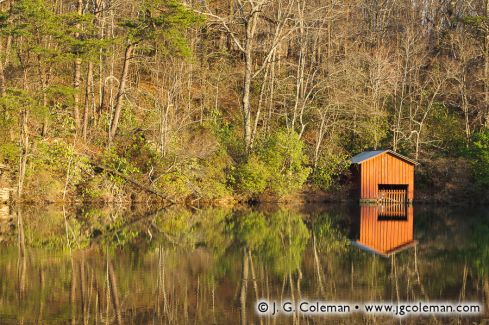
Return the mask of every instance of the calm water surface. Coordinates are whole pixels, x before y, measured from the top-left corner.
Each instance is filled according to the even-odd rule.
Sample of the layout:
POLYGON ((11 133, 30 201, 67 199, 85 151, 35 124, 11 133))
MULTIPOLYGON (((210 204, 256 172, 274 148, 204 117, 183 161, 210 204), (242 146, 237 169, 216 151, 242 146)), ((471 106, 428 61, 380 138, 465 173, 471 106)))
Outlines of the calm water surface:
POLYGON ((421 324, 482 324, 489 319, 489 313, 470 318, 433 316, 421 318, 397 318, 354 313, 341 317, 310 317, 300 316, 258 317, 254 310, 257 299, 284 300, 302 299, 355 302, 384 301, 477 301, 489 308, 489 212, 482 209, 451 209, 420 206, 406 210, 350 206, 311 206, 300 210, 275 207, 189 210, 175 207, 161 211, 153 211, 140 207, 130 210, 85 207, 76 209, 59 207, 44 208, 0 209, 0 324, 319 324, 421 324))

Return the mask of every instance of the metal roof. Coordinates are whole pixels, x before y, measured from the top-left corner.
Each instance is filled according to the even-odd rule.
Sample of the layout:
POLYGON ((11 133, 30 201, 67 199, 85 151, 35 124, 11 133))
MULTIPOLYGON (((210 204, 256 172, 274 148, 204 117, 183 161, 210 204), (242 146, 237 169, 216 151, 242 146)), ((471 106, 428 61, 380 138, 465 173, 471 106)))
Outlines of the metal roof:
POLYGON ((388 153, 393 155, 400 159, 401 159, 411 164, 415 165, 419 164, 416 161, 409 158, 400 154, 389 149, 384 150, 366 151, 359 154, 351 158, 351 162, 354 164, 360 164, 368 160, 385 153, 388 153))

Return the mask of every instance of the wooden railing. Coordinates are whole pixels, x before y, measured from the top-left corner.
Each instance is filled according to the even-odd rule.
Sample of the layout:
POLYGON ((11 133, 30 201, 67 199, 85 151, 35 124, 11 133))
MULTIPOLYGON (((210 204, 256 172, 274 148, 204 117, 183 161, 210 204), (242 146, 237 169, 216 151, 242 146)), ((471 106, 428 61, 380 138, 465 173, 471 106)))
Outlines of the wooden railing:
POLYGON ((381 218, 406 218, 407 216, 407 209, 408 207, 406 203, 394 204, 390 203, 392 204, 387 204, 379 206, 378 211, 378 217, 381 218))
POLYGON ((407 201, 407 190, 405 189, 379 189, 379 191, 378 200, 380 204, 399 203, 406 203, 407 201))

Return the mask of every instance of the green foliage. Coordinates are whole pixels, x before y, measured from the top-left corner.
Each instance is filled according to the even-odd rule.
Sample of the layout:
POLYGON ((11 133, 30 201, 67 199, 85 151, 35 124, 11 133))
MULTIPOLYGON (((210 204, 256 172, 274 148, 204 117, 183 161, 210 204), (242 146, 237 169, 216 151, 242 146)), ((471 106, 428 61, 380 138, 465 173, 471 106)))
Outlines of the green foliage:
POLYGON ((106 173, 102 173, 89 178, 86 178, 84 182, 80 183, 79 189, 82 197, 86 201, 95 202, 99 201, 104 202, 108 202, 112 201, 113 197, 112 191, 114 186, 109 177, 106 173))
POLYGON ((0 161, 2 161, 12 165, 18 161, 18 159, 20 152, 18 145, 10 142, 5 142, 7 143, 0 144, 0 161))
POLYGON ((39 110, 43 110, 34 96, 30 93, 24 90, 18 89, 8 89, 6 95, 0 98, 0 105, 6 109, 8 113, 16 113, 18 114, 20 110, 24 109, 35 114, 39 110))
POLYGON ((165 235, 164 238, 172 244, 177 244, 180 246, 187 248, 194 248, 196 243, 196 230, 193 221, 192 214, 189 210, 183 209, 173 209, 167 210, 164 214, 158 215, 155 223, 159 231, 165 235))
POLYGON ((471 155, 473 159, 473 167, 476 181, 479 186, 484 187, 489 186, 489 130, 485 130, 478 133, 474 134, 471 149, 471 155))
POLYGON ((206 159, 187 158, 185 162, 176 166, 168 171, 162 170, 169 168, 164 166, 169 162, 169 158, 173 160, 174 157, 163 159, 156 165, 159 175, 155 182, 155 186, 163 192, 173 197, 182 198, 191 196, 202 199, 217 199, 225 197, 231 194, 227 186, 227 180, 225 171, 229 164, 229 158, 224 150, 219 150, 209 155, 206 159))
POLYGON ((93 23, 95 18, 93 14, 87 14, 87 13, 80 15, 74 12, 58 15, 60 27, 59 33, 56 35, 57 39, 61 46, 65 51, 65 55, 72 59, 76 57, 88 58, 93 61, 97 61, 100 49, 105 49, 110 43, 110 40, 96 39, 97 31, 93 23))
POLYGON ((11 13, 13 19, 13 23, 8 30, 11 34, 18 36, 24 36, 33 37, 35 34, 50 35, 58 33, 59 29, 57 16, 50 10, 45 0, 21 0, 15 2, 12 8, 11 13))
POLYGON ((163 155, 156 150, 156 146, 147 144, 154 153, 155 158, 151 164, 151 175, 154 176, 154 185, 162 192, 178 198, 185 198, 190 196, 194 199, 210 200, 228 197, 231 193, 228 187, 226 171, 232 163, 232 161, 224 147, 219 143, 213 131, 207 126, 199 126, 193 131, 196 135, 191 133, 185 135, 193 138, 187 139, 182 136, 171 140, 166 147, 167 152, 163 155), (185 150, 180 146, 186 146, 185 150))
POLYGON ((16 37, 23 37, 26 41, 31 52, 37 55, 40 60, 47 63, 53 63, 60 60, 64 53, 60 49, 53 46, 49 46, 47 42, 40 42, 40 39, 52 37, 56 39, 63 34, 60 28, 60 23, 59 16, 54 13, 48 6, 45 0, 21 0, 14 3, 11 12, 11 16, 12 24, 7 28, 5 32, 16 37))
POLYGON ((222 149, 220 149, 206 159, 200 162, 201 167, 198 170, 194 177, 195 178, 195 182, 200 189, 200 193, 204 199, 216 199, 229 196, 231 193, 227 185, 226 170, 229 165, 231 160, 226 151, 222 149))
POLYGON ((280 210, 267 216, 262 213, 256 212, 249 212, 239 217, 234 221, 230 225, 234 232, 240 246, 245 247, 265 261, 271 264, 275 272, 280 275, 287 274, 298 270, 302 260, 302 256, 308 241, 310 234, 300 215, 285 211, 280 210))
POLYGON ((468 30, 472 32, 475 36, 480 38, 484 38, 487 30, 489 26, 489 21, 488 17, 484 16, 477 15, 473 15, 471 16, 467 16, 463 17, 460 19, 462 23, 469 27, 468 30))
POLYGON ((345 154, 328 153, 327 155, 323 156, 318 165, 311 174, 311 179, 312 183, 316 185, 321 189, 326 191, 332 189, 337 183, 338 178, 343 175, 347 172, 351 164, 349 159, 349 155, 345 154))
POLYGON ((42 198, 51 201, 59 201, 67 191, 74 191, 76 186, 83 180, 87 172, 91 170, 89 162, 87 158, 78 154, 72 146, 63 141, 56 141, 52 142, 44 141, 37 141, 36 148, 30 160, 26 174, 26 194, 32 198, 42 198))
MULTIPOLYGON (((219 142, 225 149, 229 155, 237 160, 242 160, 245 155, 245 152, 242 139, 242 136, 239 130, 235 125, 231 123, 223 122, 220 120, 215 120, 210 126, 217 138, 219 142)), ((218 113, 217 117, 221 117, 218 113)))
POLYGON ((386 114, 382 113, 383 114, 374 113, 376 114, 367 114, 357 121, 356 122, 355 129, 350 132, 346 132, 343 136, 344 138, 340 140, 341 146, 351 152, 360 152, 366 150, 370 150, 373 148, 380 148, 385 145, 389 137, 389 122, 386 114))
POLYGON ((104 236, 102 242, 107 245, 111 247, 123 247, 132 243, 137 239, 140 233, 136 230, 127 226, 127 219, 120 215, 116 215, 111 221, 108 226, 106 230, 106 236, 104 236))
POLYGON ((425 130, 426 133, 429 138, 437 139, 438 142, 450 152, 450 155, 456 156, 465 155, 466 150, 467 140, 465 137, 465 132, 463 122, 456 114, 449 112, 445 106, 440 103, 435 103, 432 112, 431 117, 425 130))
POLYGON ((151 51, 158 46, 162 50, 170 51, 174 54, 180 54, 186 56, 190 55, 190 50, 186 42, 185 33, 188 28, 202 21, 203 18, 184 6, 180 1, 174 0, 159 0, 155 1, 143 0, 138 11, 138 16, 134 19, 126 19, 121 25, 129 32, 127 36, 129 43, 148 47, 151 51))
POLYGON ((71 99, 75 92, 74 88, 59 84, 53 84, 48 87, 45 91, 47 93, 48 97, 51 101, 57 102, 62 101, 66 101, 67 104, 72 104, 71 99))
POLYGON ((303 149, 304 145, 302 141, 295 132, 278 131, 258 146, 255 153, 251 154, 247 161, 235 169, 231 177, 232 182, 238 190, 245 194, 254 195, 267 191, 280 196, 299 190, 307 179, 311 169, 306 167, 307 159, 303 149))
POLYGON ((8 26, 8 20, 9 16, 8 13, 4 12, 0 12, 0 31, 4 29, 4 28, 8 26))
POLYGON ((165 193, 170 197, 176 197, 182 198, 190 196, 193 193, 192 186, 187 177, 182 169, 178 169, 168 173, 165 173, 159 176, 155 183, 156 188, 165 193))
POLYGON ((468 251, 468 255, 472 257, 472 261, 474 266, 478 273, 482 276, 489 276, 489 226, 482 224, 477 224, 473 232, 473 239, 471 247, 468 251))
POLYGON ((295 272, 300 269, 302 258, 310 236, 310 232, 302 219, 301 215, 284 210, 279 210, 278 212, 271 215, 271 226, 273 230, 271 235, 270 242, 267 246, 269 252, 266 256, 274 260, 275 267, 275 271, 279 274, 283 275, 291 272, 295 272))
POLYGON ((279 131, 267 140, 259 152, 261 159, 267 166, 270 172, 269 189, 274 193, 280 195, 284 195, 300 189, 306 180, 311 170, 309 167, 305 167, 307 162, 307 157, 304 153, 304 144, 297 133, 293 132, 279 131))
POLYGON ((317 244, 321 252, 328 253, 333 253, 338 254, 345 253, 350 244, 350 242, 346 234, 345 234, 334 224, 333 220, 330 216, 326 214, 322 214, 314 218, 314 221, 312 227, 314 233, 316 237, 317 244))
POLYGON ((151 171, 151 168, 157 164, 160 158, 158 153, 155 149, 146 139, 144 133, 139 130, 137 130, 128 136, 125 142, 120 144, 118 149, 117 149, 121 156, 125 159, 126 163, 129 162, 138 170, 134 169, 133 172, 140 171, 138 172, 146 173, 151 171))
POLYGON ((27 225, 24 228, 26 240, 28 246, 52 250, 82 249, 88 246, 90 240, 89 234, 83 224, 76 218, 68 216, 66 211, 62 210, 50 208, 46 210, 42 210, 43 218, 38 218, 39 214, 32 215, 23 222, 27 225))
POLYGON ((246 163, 239 165, 232 173, 230 177, 230 182, 241 192, 246 194, 255 195, 262 193, 266 190, 270 177, 270 172, 268 166, 257 157, 258 156, 252 155, 246 163))
POLYGON ((90 14, 86 14, 80 15, 75 12, 56 15, 45 0, 22 0, 14 3, 10 14, 11 24, 3 29, 5 33, 15 36, 21 36, 27 39, 31 46, 31 51, 36 54, 46 62, 51 63, 58 62, 61 60, 71 60, 77 57, 85 57, 96 60, 98 51, 107 46, 107 40, 98 40, 95 36, 97 32, 93 26, 94 16, 90 14), (58 46, 46 45, 50 42, 39 42, 39 37, 49 37, 57 42, 58 46))
MULTIPOLYGON (((139 172, 138 168, 132 165, 132 163, 126 158, 119 155, 115 147, 111 147, 106 149, 102 158, 102 162, 103 166, 116 171, 126 176, 139 172)), ((125 184, 126 180, 122 177, 115 174, 109 173, 109 179, 113 182, 120 185, 125 184)))
POLYGON ((259 250, 264 244, 269 235, 270 230, 265 216, 261 213, 257 212, 249 212, 239 217, 236 221, 236 223, 232 222, 231 226, 236 234, 236 237, 239 243, 239 245, 244 246, 252 250, 252 251, 259 250))

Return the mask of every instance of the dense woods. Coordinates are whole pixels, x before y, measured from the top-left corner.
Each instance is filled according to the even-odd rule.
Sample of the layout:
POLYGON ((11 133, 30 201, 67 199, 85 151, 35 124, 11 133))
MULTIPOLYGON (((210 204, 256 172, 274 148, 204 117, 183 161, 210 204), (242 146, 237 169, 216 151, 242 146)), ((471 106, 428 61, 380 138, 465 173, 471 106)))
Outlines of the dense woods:
POLYGON ((419 200, 468 200, 485 199, 489 174, 489 1, 366 0, 198 0, 123 0, 7 0, 0 2, 0 162, 8 165, 17 196, 26 200, 60 201, 65 200, 112 201, 141 200, 145 194, 171 199, 216 199, 236 196, 246 198, 268 194, 281 197, 306 188, 318 191, 337 191, 345 188, 350 156, 364 150, 390 148, 421 161, 418 176, 419 200))

